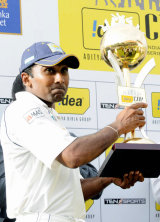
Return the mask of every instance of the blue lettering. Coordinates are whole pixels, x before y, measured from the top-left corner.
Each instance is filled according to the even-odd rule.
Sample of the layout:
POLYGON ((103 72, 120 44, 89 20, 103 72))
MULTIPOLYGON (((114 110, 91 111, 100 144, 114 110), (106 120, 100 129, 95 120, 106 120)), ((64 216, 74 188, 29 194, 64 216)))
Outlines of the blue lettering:
POLYGON ((160 1, 158 0, 149 0, 149 8, 152 9, 152 4, 154 1, 156 8, 157 9, 155 10, 160 11, 160 1))

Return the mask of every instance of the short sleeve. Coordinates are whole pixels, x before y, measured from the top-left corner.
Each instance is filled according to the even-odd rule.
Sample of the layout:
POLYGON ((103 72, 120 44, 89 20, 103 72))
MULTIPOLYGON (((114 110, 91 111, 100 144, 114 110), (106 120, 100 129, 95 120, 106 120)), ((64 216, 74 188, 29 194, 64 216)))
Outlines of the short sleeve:
MULTIPOLYGON (((52 119, 48 116, 42 108, 39 109, 41 113, 35 117, 33 121, 27 121, 25 113, 20 113, 15 115, 14 121, 11 116, 6 114, 5 119, 7 131, 8 136, 9 136, 13 143, 15 143, 21 147, 25 148, 25 149, 30 151, 35 157, 44 163, 47 167, 51 168, 54 160, 64 149, 77 138, 70 136, 69 132, 66 129, 58 120, 52 119)), ((35 109, 38 110, 38 108, 35 109)))

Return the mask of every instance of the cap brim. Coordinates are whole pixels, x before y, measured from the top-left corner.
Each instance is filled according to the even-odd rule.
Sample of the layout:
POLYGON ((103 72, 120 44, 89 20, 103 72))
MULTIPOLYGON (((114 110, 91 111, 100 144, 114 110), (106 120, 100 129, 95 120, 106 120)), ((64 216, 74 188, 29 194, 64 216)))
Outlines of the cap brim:
POLYGON ((62 62, 64 63, 62 64, 66 64, 69 68, 77 69, 79 66, 79 61, 77 57, 73 55, 69 54, 59 54, 57 55, 56 55, 49 57, 40 60, 35 62, 35 64, 38 64, 44 66, 53 66, 58 64, 62 62))

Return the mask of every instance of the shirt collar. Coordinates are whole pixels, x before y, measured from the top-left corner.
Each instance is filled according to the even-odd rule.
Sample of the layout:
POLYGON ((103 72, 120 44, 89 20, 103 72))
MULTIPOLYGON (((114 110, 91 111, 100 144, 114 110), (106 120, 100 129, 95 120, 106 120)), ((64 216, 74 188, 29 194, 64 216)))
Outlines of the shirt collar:
POLYGON ((35 95, 31 93, 26 91, 21 91, 23 92, 19 92, 15 94, 17 100, 23 100, 24 102, 24 98, 25 99, 29 101, 31 100, 39 104, 40 105, 45 106, 43 107, 49 108, 46 103, 45 103, 36 96, 35 95))

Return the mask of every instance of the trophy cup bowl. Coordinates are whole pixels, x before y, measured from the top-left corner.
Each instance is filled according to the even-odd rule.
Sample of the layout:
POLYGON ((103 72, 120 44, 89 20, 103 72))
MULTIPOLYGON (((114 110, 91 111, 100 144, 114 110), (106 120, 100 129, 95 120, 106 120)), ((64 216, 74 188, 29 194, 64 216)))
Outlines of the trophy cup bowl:
MULTIPOLYGON (((108 28, 108 29, 104 34, 102 38, 100 46, 100 50, 102 57, 107 64, 111 67, 113 67, 112 66, 108 58, 108 52, 111 51, 115 58, 119 66, 122 71, 124 79, 129 79, 128 84, 126 80, 126 86, 130 88, 130 80, 129 71, 132 70, 138 66, 144 59, 147 54, 147 44, 146 39, 143 32, 142 32, 137 28, 132 25, 126 24, 116 24, 113 26, 108 28), (127 76, 125 76, 125 73, 127 69, 128 71, 127 76)), ((131 138, 125 140, 124 143, 135 143, 152 144, 156 142, 154 142, 148 138, 138 138, 134 137, 134 132, 131 132, 131 138)))
POLYGON ((137 28, 131 25, 127 24, 117 24, 107 30, 104 34, 102 38, 100 48, 101 54, 104 60, 108 65, 112 67, 108 58, 108 51, 111 50, 111 51, 115 57, 121 69, 126 68, 130 70, 134 69, 136 67, 142 62, 145 57, 147 53, 147 43, 144 34, 137 28))

